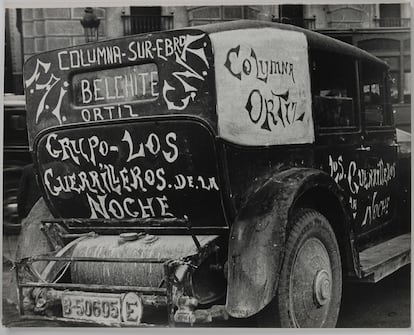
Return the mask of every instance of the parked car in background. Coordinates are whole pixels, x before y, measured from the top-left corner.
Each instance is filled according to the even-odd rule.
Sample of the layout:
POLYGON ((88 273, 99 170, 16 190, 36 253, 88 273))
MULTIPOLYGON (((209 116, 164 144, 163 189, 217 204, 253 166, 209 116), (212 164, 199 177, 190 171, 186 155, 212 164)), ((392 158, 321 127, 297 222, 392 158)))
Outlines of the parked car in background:
POLYGON ((26 121, 25 98, 23 95, 4 94, 4 115, 3 160, 3 232, 6 234, 17 234, 20 230, 20 219, 18 211, 18 193, 20 180, 25 166, 32 163, 31 157, 29 151, 28 145, 26 121))

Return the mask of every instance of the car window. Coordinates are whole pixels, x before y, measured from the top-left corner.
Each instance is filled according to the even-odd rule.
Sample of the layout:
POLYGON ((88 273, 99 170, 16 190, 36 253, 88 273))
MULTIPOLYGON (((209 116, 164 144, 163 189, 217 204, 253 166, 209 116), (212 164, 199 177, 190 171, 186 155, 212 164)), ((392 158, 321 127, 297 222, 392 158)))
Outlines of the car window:
POLYGON ((366 127, 378 127, 390 125, 392 124, 391 116, 385 98, 386 87, 385 85, 386 75, 383 69, 375 65, 362 62, 361 67, 361 77, 363 93, 362 102, 364 109, 364 114, 366 127))
POLYGON ((315 53, 312 62, 312 89, 314 112, 319 128, 355 128, 358 124, 355 105, 356 99, 356 77, 355 62, 353 59, 332 53, 315 53))

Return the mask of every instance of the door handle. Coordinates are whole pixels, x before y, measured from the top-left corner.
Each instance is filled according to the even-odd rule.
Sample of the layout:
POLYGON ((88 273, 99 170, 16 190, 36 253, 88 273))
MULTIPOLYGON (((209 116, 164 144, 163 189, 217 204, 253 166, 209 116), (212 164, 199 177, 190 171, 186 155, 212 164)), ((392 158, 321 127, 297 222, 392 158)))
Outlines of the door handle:
POLYGON ((360 147, 356 148, 356 151, 364 151, 368 152, 371 151, 371 147, 367 146, 369 147, 365 147, 361 145, 360 147))

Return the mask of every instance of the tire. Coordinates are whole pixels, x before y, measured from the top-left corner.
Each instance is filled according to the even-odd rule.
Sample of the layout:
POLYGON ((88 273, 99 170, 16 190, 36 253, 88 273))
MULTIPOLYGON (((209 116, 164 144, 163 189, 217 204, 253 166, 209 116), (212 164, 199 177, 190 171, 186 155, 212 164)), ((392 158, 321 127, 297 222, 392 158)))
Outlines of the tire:
POLYGON ((336 326, 340 307, 342 287, 342 272, 340 254, 334 231, 325 217, 315 210, 306 208, 297 210, 291 222, 286 244, 284 259, 279 279, 277 295, 259 318, 259 320, 265 320, 265 324, 269 326, 269 321, 276 321, 276 325, 286 328, 313 328, 317 327, 332 328, 336 326))

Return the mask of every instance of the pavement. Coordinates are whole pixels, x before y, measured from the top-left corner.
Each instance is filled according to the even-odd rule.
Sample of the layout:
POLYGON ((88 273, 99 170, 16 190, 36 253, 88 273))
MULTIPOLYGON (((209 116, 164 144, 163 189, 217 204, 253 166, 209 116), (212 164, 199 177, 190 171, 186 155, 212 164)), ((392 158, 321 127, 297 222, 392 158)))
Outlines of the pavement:
MULTIPOLYGON (((410 285, 411 281, 410 266, 408 265, 376 284, 348 283, 344 285, 342 303, 337 327, 342 328, 408 328, 412 325, 410 319, 411 313, 410 309, 411 295, 410 285)), ((5 327, 69 327, 86 326, 78 323, 68 324, 59 322, 43 321, 34 321, 20 320, 16 305, 16 291, 14 283, 13 273, 10 269, 10 265, 3 264, 3 317, 2 322, 5 327)), ((211 327, 257 327, 254 318, 246 320, 241 320, 233 319, 225 323, 207 325, 211 327)))
POLYGON ((407 328, 411 327, 411 289, 411 266, 407 265, 388 277, 375 284, 362 283, 345 284, 343 291, 343 298, 337 327, 342 328, 407 328))

